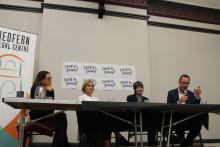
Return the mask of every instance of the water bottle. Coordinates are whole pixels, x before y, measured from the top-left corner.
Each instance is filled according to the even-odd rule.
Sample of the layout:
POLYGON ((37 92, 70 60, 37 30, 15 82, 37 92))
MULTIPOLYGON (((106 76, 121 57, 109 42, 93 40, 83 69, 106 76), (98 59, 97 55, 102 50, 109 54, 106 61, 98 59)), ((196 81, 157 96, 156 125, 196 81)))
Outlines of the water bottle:
POLYGON ((36 87, 34 98, 37 99, 46 99, 46 88, 41 86, 37 86, 39 87, 36 87))

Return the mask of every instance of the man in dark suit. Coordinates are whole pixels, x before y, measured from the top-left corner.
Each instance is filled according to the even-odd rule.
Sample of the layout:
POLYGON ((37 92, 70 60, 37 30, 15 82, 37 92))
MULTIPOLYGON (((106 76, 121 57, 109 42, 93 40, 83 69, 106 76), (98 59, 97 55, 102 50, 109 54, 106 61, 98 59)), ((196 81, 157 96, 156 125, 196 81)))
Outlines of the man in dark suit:
MULTIPOLYGON (((132 95, 127 96, 127 101, 130 102, 149 102, 149 98, 147 98, 142 95, 144 90, 144 87, 142 82, 138 81, 137 81, 133 84, 134 94, 132 95)), ((148 145, 151 146, 155 146, 157 143, 155 139, 156 134, 156 130, 152 127, 151 126, 149 130, 148 128, 148 145)), ((146 120, 149 121, 151 120, 146 120)))
MULTIPOLYGON (((180 76, 179 81, 179 87, 175 89, 169 91, 168 94, 167 99, 167 103, 172 104, 200 104, 201 97, 200 99, 201 90, 199 86, 195 89, 194 90, 194 94, 192 91, 188 90, 188 87, 190 83, 190 78, 188 75, 184 74, 180 76)), ((182 123, 181 123, 175 127, 174 128, 175 131, 179 140, 181 143, 181 147, 186 147, 191 146, 193 141, 200 131, 202 126, 198 119, 192 119, 182 123), (186 138, 185 138, 184 134, 185 130, 189 130, 189 132, 186 138)), ((187 114, 176 114, 174 117, 181 119, 187 116, 187 114)))

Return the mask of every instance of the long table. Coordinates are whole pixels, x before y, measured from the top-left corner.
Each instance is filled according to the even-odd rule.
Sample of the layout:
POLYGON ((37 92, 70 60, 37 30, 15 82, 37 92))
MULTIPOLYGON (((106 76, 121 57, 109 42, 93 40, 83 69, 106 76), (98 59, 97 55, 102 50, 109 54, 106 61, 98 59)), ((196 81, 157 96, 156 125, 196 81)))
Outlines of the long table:
MULTIPOLYGON (((179 105, 159 103, 144 103, 122 102, 95 102, 83 101, 83 102, 72 100, 50 100, 38 99, 16 98, 2 98, 2 102, 3 102, 16 109, 21 109, 21 121, 19 139, 19 147, 23 147, 22 140, 23 140, 25 121, 24 123, 26 109, 46 109, 67 111, 82 111, 99 112, 116 119, 127 123, 134 127, 135 132, 137 132, 137 127, 139 126, 141 134, 140 137, 141 141, 141 146, 143 146, 143 140, 142 136, 143 128, 143 116, 144 112, 153 113, 160 113, 162 117, 161 130, 162 135, 164 128, 168 127, 169 131, 167 146, 169 146, 170 134, 172 126, 173 126, 186 120, 206 113, 220 113, 220 105, 212 104, 205 104, 179 105), (173 122, 173 113, 192 113, 196 114, 178 122, 173 122), (132 122, 116 115, 112 114, 112 112, 128 112, 132 113, 134 117, 134 121, 132 122), (165 122, 165 114, 169 114, 169 123, 167 127, 165 122), (139 116, 139 123, 137 123, 137 113, 139 116)), ((135 143, 137 147, 137 136, 135 136, 135 143)), ((162 146, 161 142, 159 146, 162 146)))
MULTIPOLYGON (((149 120, 148 121, 144 121, 142 120, 147 120, 142 118, 143 112, 143 111, 148 113, 148 117, 150 114, 152 117, 154 112, 155 114, 155 108, 160 107, 166 106, 168 104, 160 103, 144 103, 124 102, 95 102, 84 101, 82 104, 81 111, 98 112, 103 114, 105 115, 102 115, 98 114, 101 119, 101 117, 105 118, 105 127, 112 128, 114 128, 107 131, 111 131, 114 132, 121 131, 125 131, 126 128, 128 130, 126 131, 131 131, 133 129, 135 136, 135 146, 137 146, 137 133, 139 127, 140 135, 140 142, 142 147, 143 145, 143 125, 145 130, 147 129, 146 125, 149 120), (108 118, 104 116, 108 116, 110 118, 114 118, 114 121, 109 119, 108 118), (115 122, 117 121, 115 120, 121 120, 119 121, 115 122)), ((97 118, 96 119, 101 121, 96 121, 98 122, 104 122, 97 118)), ((85 125, 82 127, 86 127, 89 125, 85 125)), ((103 125, 99 124, 99 127, 103 125)), ((93 114, 90 114, 90 118, 91 116, 93 114)), ((78 123, 79 125, 83 123, 78 123)))
MULTIPOLYGON (((168 131, 167 147, 169 147, 170 143, 170 141, 171 131, 172 127, 190 119, 193 119, 200 116, 210 113, 219 113, 220 111, 220 105, 216 104, 197 104, 179 105, 175 104, 155 103, 144 103, 128 102, 124 103, 116 102, 83 102, 82 108, 85 110, 94 111, 104 111, 107 115, 111 116, 110 114, 105 112, 115 112, 127 110, 135 112, 134 116, 135 120, 135 132, 137 131, 137 127, 138 125, 136 121, 137 120, 137 116, 135 114, 138 113, 139 115, 139 124, 140 132, 141 146, 143 146, 143 136, 142 138, 143 130, 143 116, 145 116, 152 113, 160 116, 156 117, 152 114, 154 121, 155 119, 155 123, 158 123, 157 121, 161 121, 161 131, 160 142, 160 146, 162 146, 162 136, 165 128, 168 128, 169 132, 168 131), (187 114, 189 115, 185 118, 179 120, 173 121, 173 115, 177 113, 187 114)), ((201 118, 203 119, 201 123, 205 128, 208 128, 208 116, 207 119, 201 118)), ((154 128, 155 127, 158 127, 158 124, 155 124, 154 128)), ((135 142, 137 146, 136 138, 135 142)))
MULTIPOLYGON (((69 110, 76 110, 80 109, 81 105, 82 102, 78 101, 70 100, 57 100, 39 99, 20 98, 16 98, 12 97, 14 98, 2 98, 2 102, 3 102, 15 109, 19 109, 21 110, 20 113, 21 114, 20 121, 19 138, 19 147, 23 147, 24 132, 25 122, 25 118, 26 110, 29 109, 36 109, 49 110, 47 109, 54 110, 64 110, 62 111, 69 110)), ((45 116, 45 119, 47 117, 52 117, 50 116, 45 116)), ((40 118, 40 119, 44 119, 44 118, 40 118)), ((34 120, 37 121, 39 120, 34 120)))

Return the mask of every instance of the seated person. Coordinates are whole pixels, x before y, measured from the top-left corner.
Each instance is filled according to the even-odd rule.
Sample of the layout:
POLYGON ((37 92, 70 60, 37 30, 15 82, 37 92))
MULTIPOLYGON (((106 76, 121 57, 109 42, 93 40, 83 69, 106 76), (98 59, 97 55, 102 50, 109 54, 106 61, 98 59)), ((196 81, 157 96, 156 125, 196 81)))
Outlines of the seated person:
MULTIPOLYGON (((62 113, 49 117, 39 120, 38 122, 41 123, 49 128, 51 128, 53 129, 55 133, 53 139, 53 147, 70 147, 67 136, 67 120, 66 115, 65 113, 62 113)), ((50 98, 54 99, 54 91, 52 87, 51 81, 52 79, 51 74, 47 71, 40 71, 37 75, 37 76, 31 88, 31 98, 34 99, 35 91, 38 86, 41 86, 45 88, 46 90, 46 97, 52 97, 50 98)), ((29 114, 31 120, 37 119, 48 115, 54 113, 53 110, 31 110, 29 114)))
MULTIPOLYGON (((99 101, 99 99, 93 96, 92 96, 94 89, 94 85, 92 81, 90 80, 86 80, 83 85, 82 87, 82 91, 84 94, 80 96, 79 96, 78 100, 81 101, 99 101)), ((116 141, 118 145, 128 145, 128 141, 118 132, 113 132, 115 133, 116 141)), ((111 141, 111 132, 104 132, 104 141, 105 147, 110 147, 111 141)), ((89 135, 89 133, 86 134, 89 135)), ((93 134, 92 136, 94 136, 93 134)))
MULTIPOLYGON (((188 87, 190 83, 190 78, 188 75, 184 74, 180 76, 179 81, 179 87, 168 92, 167 101, 168 104, 200 104, 201 97, 200 99, 201 90, 200 87, 194 89, 194 94, 192 91, 188 90, 188 87)), ((180 142, 182 147, 187 147, 192 145, 193 141, 200 131, 201 129, 201 123, 197 121, 194 120, 196 119, 192 119, 185 122, 181 123, 175 127, 174 128, 175 131, 180 142), (189 130, 189 132, 186 138, 185 138, 184 134, 187 129, 189 130)), ((184 118, 183 114, 180 116, 180 114, 176 117, 182 117, 184 118)))
MULTIPOLYGON (((100 137, 100 132, 85 132, 86 140, 87 138, 85 147, 110 147, 111 141, 111 132, 101 132, 101 136, 100 137), (104 142, 102 142, 102 138, 104 138, 104 142), (98 138, 99 137, 101 138, 98 138)), ((93 96, 94 88, 94 84, 91 80, 87 80, 85 81, 84 82, 82 88, 83 95, 79 96, 78 100, 81 101, 99 101, 99 99, 93 96)))
MULTIPOLYGON (((142 95, 144 91, 144 87, 142 82, 138 81, 137 81, 133 84, 134 94, 132 95, 127 96, 127 101, 130 102, 149 102, 149 99, 145 97, 142 95)), ((148 128, 148 144, 149 146, 153 146, 157 144, 156 139, 155 141, 156 131, 153 127, 151 128, 152 127, 148 128)))

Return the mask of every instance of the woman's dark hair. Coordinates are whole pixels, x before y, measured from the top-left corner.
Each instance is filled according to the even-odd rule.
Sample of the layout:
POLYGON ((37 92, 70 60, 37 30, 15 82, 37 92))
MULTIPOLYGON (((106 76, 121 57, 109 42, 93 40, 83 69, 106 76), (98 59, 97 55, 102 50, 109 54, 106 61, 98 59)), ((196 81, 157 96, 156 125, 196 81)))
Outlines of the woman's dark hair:
POLYGON ((47 71, 40 71, 37 75, 35 80, 32 86, 33 87, 41 86, 43 78, 44 80, 46 76, 46 75, 51 73, 47 71))
POLYGON ((135 91, 137 87, 141 87, 144 88, 143 83, 140 81, 136 81, 133 85, 133 87, 134 91, 135 91))

